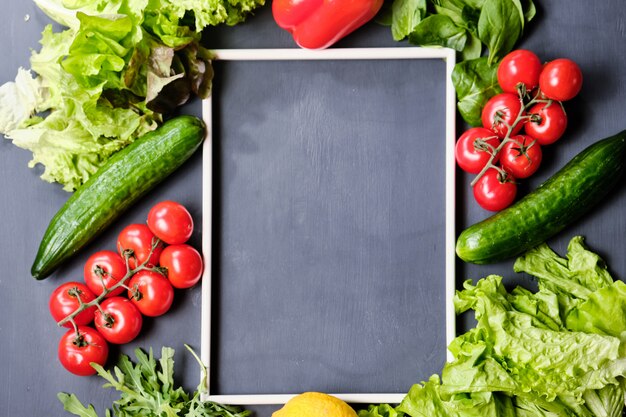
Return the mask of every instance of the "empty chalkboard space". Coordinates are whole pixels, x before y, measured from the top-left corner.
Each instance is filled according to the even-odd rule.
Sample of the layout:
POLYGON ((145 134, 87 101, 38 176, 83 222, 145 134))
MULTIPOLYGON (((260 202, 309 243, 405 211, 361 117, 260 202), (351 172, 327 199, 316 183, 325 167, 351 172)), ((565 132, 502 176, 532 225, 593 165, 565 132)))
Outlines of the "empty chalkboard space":
POLYGON ((355 393, 406 393, 412 384, 440 371, 446 357, 445 271, 446 65, 443 60, 216 61, 212 108, 212 188, 211 270, 210 377, 211 395, 286 394, 308 391, 355 393))

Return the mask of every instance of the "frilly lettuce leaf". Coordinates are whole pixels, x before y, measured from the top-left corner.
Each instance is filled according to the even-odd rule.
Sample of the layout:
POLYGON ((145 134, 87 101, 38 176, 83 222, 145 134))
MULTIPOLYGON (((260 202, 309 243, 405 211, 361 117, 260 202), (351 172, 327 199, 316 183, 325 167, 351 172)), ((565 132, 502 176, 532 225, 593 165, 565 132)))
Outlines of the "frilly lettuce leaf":
POLYGON ((617 383, 616 378, 626 372, 624 365, 619 360, 620 340, 614 337, 563 330, 547 329, 530 314, 516 310, 511 302, 513 296, 504 289, 501 277, 492 275, 479 281, 476 285, 466 282, 463 290, 456 295, 465 305, 471 305, 476 312, 477 327, 452 342, 451 350, 456 360, 444 367, 442 376, 446 391, 452 393, 484 391, 504 391, 517 395, 528 393, 551 400, 563 395, 570 395, 580 399, 587 389, 599 389, 610 383, 617 383))
POLYGON ((503 417, 507 416, 514 417, 515 415, 510 397, 487 391, 471 393, 465 393, 458 395, 449 395, 443 392, 439 377, 434 375, 427 382, 413 385, 397 409, 413 417, 503 417))
POLYGON ((7 132, 17 128, 41 109, 46 99, 47 92, 42 86, 41 79, 37 77, 33 78, 31 71, 20 67, 14 82, 8 82, 0 86, 0 132, 7 132))
POLYGON ((535 292, 519 287, 508 291, 501 276, 491 275, 476 282, 467 281, 455 295, 454 304, 458 315, 471 309, 475 311, 476 326, 453 340, 449 347, 453 359, 444 365, 441 377, 434 375, 428 381, 414 385, 397 408, 370 406, 367 411, 360 412, 361 417, 393 417, 404 414, 414 417, 468 417, 472 416, 525 417, 537 416, 552 417, 622 417, 626 390, 626 350, 623 342, 626 336, 626 283, 613 280, 601 258, 586 248, 581 237, 576 237, 569 243, 567 256, 563 259, 546 245, 541 245, 519 258, 515 264, 515 270, 530 273, 538 279, 539 290, 535 292))
POLYGON ((72 191, 86 181, 110 156, 159 124, 163 117, 195 95, 205 99, 210 93, 212 76, 211 53, 200 44, 202 27, 221 23, 232 24, 242 21, 248 12, 262 4, 263 0, 222 1, 186 0, 36 0, 39 7, 54 20, 68 28, 55 33, 50 25, 42 33, 41 50, 31 54, 31 70, 38 75, 34 78, 24 71, 19 72, 16 81, 0 86, 0 131, 16 145, 31 151, 33 155, 30 166, 43 165, 43 180, 62 183, 65 190, 72 191))

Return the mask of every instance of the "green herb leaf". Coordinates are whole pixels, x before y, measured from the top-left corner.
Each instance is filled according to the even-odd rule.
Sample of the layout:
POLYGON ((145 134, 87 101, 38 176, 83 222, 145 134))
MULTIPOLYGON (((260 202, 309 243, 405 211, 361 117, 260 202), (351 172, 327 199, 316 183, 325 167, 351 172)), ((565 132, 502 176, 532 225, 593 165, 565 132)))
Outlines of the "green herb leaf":
POLYGON ((453 21, 455 25, 468 31, 472 34, 477 35, 477 31, 478 19, 481 11, 465 4, 458 0, 446 0, 435 6, 435 13, 449 17, 453 21))
POLYGON ((465 4, 476 9, 482 9, 483 6, 486 0, 463 0, 465 4))
POLYGON ((452 75, 452 80, 457 93, 458 105, 458 110, 465 121, 472 126, 476 126, 481 125, 481 112, 488 99, 501 91, 497 81, 497 66, 493 65, 489 65, 487 57, 482 57, 476 59, 464 61, 457 64, 454 69, 452 75))
POLYGON ((385 1, 381 7, 380 11, 378 13, 374 18, 375 22, 383 26, 391 27, 393 20, 393 12, 392 10, 393 2, 389 1, 385 1))
POLYGON ((507 53, 511 51, 521 35, 524 22, 524 17, 522 7, 518 0, 486 0, 482 7, 478 24, 478 35, 482 42, 486 45, 489 50, 489 65, 500 59, 507 53))
POLYGON ((537 10, 533 0, 522 0, 522 4, 524 13, 524 17, 526 21, 527 22, 531 21, 536 15, 537 10))
POLYGON ((360 417, 400 417, 404 415, 404 413, 398 411, 390 405, 386 404, 379 405, 370 405, 367 410, 359 410, 358 415, 360 417))
POLYGON ((392 18, 391 25, 391 29, 394 40, 399 41, 405 39, 415 28, 420 22, 426 14, 427 9, 426 0, 395 0, 391 7, 392 18))
POLYGON ((80 401, 74 394, 69 394, 61 392, 57 394, 57 398, 61 401, 65 410, 77 416, 86 417, 98 417, 96 411, 92 405, 85 407, 80 401))
POLYGON ((423 46, 432 45, 448 47, 462 52, 467 42, 467 31, 463 28, 457 26, 450 17, 443 15, 431 15, 421 21, 409 35, 409 42, 414 44, 423 46))
POLYGON ((200 45, 202 28, 223 23, 230 25, 240 22, 255 8, 263 4, 265 0, 187 0, 183 1, 165 0, 154 1, 142 0, 36 0, 37 5, 51 18, 68 29, 56 32, 50 24, 42 33, 41 49, 31 55, 31 69, 38 77, 29 79, 20 72, 16 82, 0 87, 0 131, 17 146, 32 151, 33 157, 28 166, 43 166, 42 180, 61 183, 66 191, 73 191, 85 182, 116 152, 159 125, 165 113, 169 113, 195 95, 205 99, 210 93, 212 74, 209 52, 200 45))
POLYGON ((464 49, 463 49, 461 54, 464 61, 476 59, 480 57, 482 52, 482 45, 481 41, 477 37, 470 33, 468 36, 466 44, 464 49))
MULTIPOLYGON (((113 388, 120 393, 120 398, 113 403, 113 409, 116 416, 121 417, 141 416, 146 417, 182 416, 191 417, 246 417, 250 415, 249 411, 212 402, 205 402, 200 400, 200 390, 203 385, 202 382, 192 398, 181 387, 175 388, 174 383, 174 350, 168 347, 162 347, 160 360, 155 359, 152 349, 147 353, 140 349, 135 349, 136 363, 132 362, 128 356, 122 355, 112 372, 96 364, 91 364, 100 376, 107 381, 104 388, 113 388)), ((61 393, 57 395, 67 411, 75 415, 85 417, 98 417, 92 406, 84 407, 74 395, 61 393)), ((206 369, 193 350, 187 347, 199 363, 204 380, 206 369)), ((110 417, 110 410, 106 410, 106 416, 110 417)))

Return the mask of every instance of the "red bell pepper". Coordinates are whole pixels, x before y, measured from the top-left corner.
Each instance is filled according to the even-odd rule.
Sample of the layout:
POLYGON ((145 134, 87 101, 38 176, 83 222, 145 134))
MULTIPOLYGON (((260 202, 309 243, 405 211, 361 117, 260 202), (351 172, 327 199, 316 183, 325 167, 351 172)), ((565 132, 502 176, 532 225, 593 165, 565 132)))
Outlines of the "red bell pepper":
POLYGON ((300 47, 308 49, 320 49, 328 47, 372 19, 381 8, 384 0, 273 0, 272 7, 273 16, 278 25, 292 34, 295 41, 300 47))

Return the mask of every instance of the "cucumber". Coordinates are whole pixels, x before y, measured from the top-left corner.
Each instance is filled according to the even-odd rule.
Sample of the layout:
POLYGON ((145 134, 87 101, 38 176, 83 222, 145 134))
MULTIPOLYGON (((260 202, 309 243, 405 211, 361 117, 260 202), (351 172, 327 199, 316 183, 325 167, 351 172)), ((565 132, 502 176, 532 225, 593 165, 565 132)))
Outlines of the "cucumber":
POLYGON ((205 134, 205 126, 202 120, 192 116, 179 116, 166 122, 155 130, 146 134, 115 154, 71 196, 52 219, 43 237, 31 269, 32 276, 37 279, 46 278, 60 265, 104 230, 121 214, 148 191, 174 171, 193 154, 203 141, 205 134))
POLYGON ((533 191, 511 206, 484 220, 469 227, 459 235, 456 245, 456 253, 464 261, 477 264, 493 263, 517 256, 545 241, 582 216, 597 203, 603 200, 612 188, 620 182, 625 169, 626 159, 626 130, 614 136, 596 142, 577 155, 559 171, 533 191))

